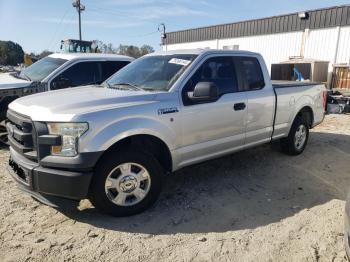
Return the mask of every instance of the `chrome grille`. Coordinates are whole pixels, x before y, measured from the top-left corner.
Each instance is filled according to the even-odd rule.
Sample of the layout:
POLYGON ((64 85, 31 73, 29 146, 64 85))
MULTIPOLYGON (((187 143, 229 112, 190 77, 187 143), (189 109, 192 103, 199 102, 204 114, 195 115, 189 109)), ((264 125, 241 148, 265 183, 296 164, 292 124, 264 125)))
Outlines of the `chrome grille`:
POLYGON ((35 134, 33 124, 30 118, 16 113, 8 109, 7 115, 8 121, 7 119, 6 128, 7 128, 9 144, 14 150, 23 155, 30 160, 37 161, 37 151, 35 147, 35 134))

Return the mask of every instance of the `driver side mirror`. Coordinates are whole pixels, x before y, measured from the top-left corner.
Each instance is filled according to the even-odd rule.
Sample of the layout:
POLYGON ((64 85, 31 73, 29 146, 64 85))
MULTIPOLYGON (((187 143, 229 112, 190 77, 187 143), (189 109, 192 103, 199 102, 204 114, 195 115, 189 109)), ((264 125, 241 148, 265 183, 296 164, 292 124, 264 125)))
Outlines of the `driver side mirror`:
POLYGON ((189 99, 195 102, 209 102, 217 100, 219 96, 219 92, 217 86, 212 82, 198 82, 195 87, 193 92, 189 92, 188 95, 189 99))
POLYGON ((68 79, 64 78, 60 78, 58 79, 53 81, 51 85, 51 90, 55 90, 67 88, 71 86, 71 81, 68 79))

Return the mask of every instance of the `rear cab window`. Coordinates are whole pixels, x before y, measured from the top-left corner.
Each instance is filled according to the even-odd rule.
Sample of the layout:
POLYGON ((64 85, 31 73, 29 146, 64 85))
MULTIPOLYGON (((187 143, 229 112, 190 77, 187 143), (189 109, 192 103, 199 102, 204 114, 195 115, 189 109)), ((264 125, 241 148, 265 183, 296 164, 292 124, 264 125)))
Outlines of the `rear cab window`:
POLYGON ((260 63, 256 57, 235 57, 235 65, 239 74, 239 76, 241 79, 241 83, 239 87, 239 91, 247 91, 258 90, 264 88, 265 84, 265 82, 263 74, 260 63))
POLYGON ((102 79, 103 81, 110 77, 111 76, 125 66, 131 62, 128 61, 104 61, 100 62, 102 69, 102 79))

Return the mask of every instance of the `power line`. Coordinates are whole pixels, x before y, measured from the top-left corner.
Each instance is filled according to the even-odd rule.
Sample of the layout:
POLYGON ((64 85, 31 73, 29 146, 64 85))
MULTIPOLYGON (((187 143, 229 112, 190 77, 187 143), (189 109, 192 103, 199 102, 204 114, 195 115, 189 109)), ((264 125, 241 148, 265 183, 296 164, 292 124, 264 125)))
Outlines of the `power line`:
MULTIPOLYGON (((123 12, 125 13, 119 11, 117 12, 113 12, 113 11, 98 7, 89 7, 89 10, 93 12, 99 13, 103 13, 111 15, 116 15, 120 16, 120 14, 127 16, 129 16, 130 15, 126 12, 123 12)), ((159 32, 157 31, 153 31, 152 32, 141 34, 129 35, 125 35, 123 36, 131 38, 136 37, 143 37, 156 34, 159 32)), ((157 25, 157 23, 150 21, 146 21, 144 20, 141 22, 148 23, 153 25, 157 25)))
MULTIPOLYGON (((92 7, 89 6, 89 10, 96 13, 102 13, 112 15, 119 17, 130 18, 130 12, 122 11, 118 10, 118 12, 116 12, 112 10, 99 7, 92 5, 92 7)), ((169 26, 169 25, 173 28, 182 28, 182 25, 175 23, 167 19, 162 18, 161 20, 164 22, 169 26)), ((160 26, 159 21, 155 21, 158 19, 151 19, 154 21, 150 21, 145 19, 140 18, 140 22, 141 21, 144 23, 153 24, 151 25, 160 26)))
MULTIPOLYGON (((119 10, 116 12, 112 11, 108 9, 106 9, 99 7, 89 7, 89 10, 96 13, 102 13, 112 15, 119 17, 130 18, 130 16, 131 16, 129 12, 124 12, 119 10)), ((140 19, 143 23, 147 23, 150 24, 155 25, 159 24, 157 22, 149 21, 144 19, 140 19)))
POLYGON ((53 35, 53 36, 49 42, 48 49, 49 50, 50 50, 52 46, 58 32, 63 21, 68 13, 69 9, 68 7, 65 11, 58 24, 53 35))
POLYGON ((90 8, 90 6, 88 7, 92 10, 94 10, 98 12, 103 12, 107 14, 116 15, 121 16, 119 15, 130 16, 130 12, 126 12, 121 10, 116 11, 118 12, 113 11, 110 9, 104 8, 100 8, 102 7, 92 5, 90 8))
MULTIPOLYGON (((66 23, 61 29, 58 33, 59 37, 60 35, 60 40, 64 40, 67 36, 68 32, 67 30, 69 30, 70 23, 66 23)), ((74 13, 73 13, 68 17, 68 21, 72 21, 73 17, 74 17, 74 13)))
POLYGON ((125 35, 123 36, 131 38, 136 37, 144 37, 156 34, 158 34, 158 31, 154 31, 152 32, 143 34, 131 35, 125 35))
MULTIPOLYGON (((103 13, 111 15, 123 16, 128 17, 130 16, 130 13, 121 11, 115 12, 109 9, 101 8, 102 7, 91 5, 93 6, 89 6, 89 10, 93 12, 99 13, 103 13)), ((164 38, 166 37, 165 30, 165 26, 162 22, 162 24, 158 24, 158 30, 143 34, 129 35, 125 35, 123 36, 131 38, 136 37, 143 37, 153 35, 158 33, 160 29, 159 26, 163 26, 161 37, 164 38)), ((79 10, 84 11, 85 10, 85 6, 81 5, 80 0, 76 0, 73 4, 74 7, 76 7, 79 14, 79 34, 81 31, 80 26, 80 14, 79 10), (81 7, 80 9, 77 7, 81 7)), ((153 25, 157 25, 157 23, 152 21, 142 20, 143 23, 148 23, 153 25)))

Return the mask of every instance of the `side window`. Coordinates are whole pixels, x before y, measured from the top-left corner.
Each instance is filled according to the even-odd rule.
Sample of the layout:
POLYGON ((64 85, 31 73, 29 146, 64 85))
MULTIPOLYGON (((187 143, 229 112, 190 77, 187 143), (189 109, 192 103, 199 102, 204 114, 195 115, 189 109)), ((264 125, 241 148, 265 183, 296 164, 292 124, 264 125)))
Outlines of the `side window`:
POLYGON ((68 68, 67 70, 63 72, 52 81, 51 89, 60 89, 68 87, 73 87, 83 85, 94 84, 99 82, 101 78, 100 70, 99 70, 97 62, 80 62, 68 68), (67 83, 62 86, 61 83, 67 83), (59 83, 58 85, 54 83, 59 83))
POLYGON ((240 91, 246 91, 257 90, 261 89, 265 86, 264 77, 261 68, 260 64, 257 58, 253 57, 236 57, 235 60, 236 67, 240 69, 240 75, 242 78, 242 86, 240 86, 240 91))
POLYGON ((118 71, 125 66, 131 62, 127 61, 103 61, 102 63, 101 61, 102 69, 102 79, 100 80, 104 81, 105 80, 118 71))
POLYGON ((214 83, 217 87, 219 91, 219 96, 229 93, 233 93, 238 91, 238 87, 236 75, 235 68, 232 57, 225 56, 221 57, 210 58, 202 64, 202 65, 194 74, 186 84, 182 90, 182 94, 184 105, 196 104, 188 98, 188 93, 193 91, 196 85, 200 82, 210 82, 214 83))

